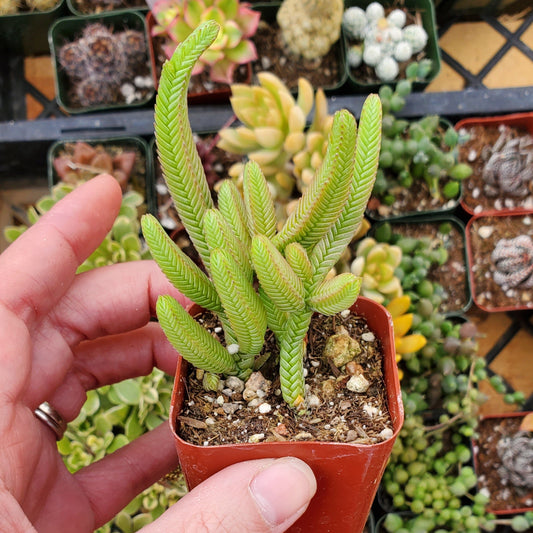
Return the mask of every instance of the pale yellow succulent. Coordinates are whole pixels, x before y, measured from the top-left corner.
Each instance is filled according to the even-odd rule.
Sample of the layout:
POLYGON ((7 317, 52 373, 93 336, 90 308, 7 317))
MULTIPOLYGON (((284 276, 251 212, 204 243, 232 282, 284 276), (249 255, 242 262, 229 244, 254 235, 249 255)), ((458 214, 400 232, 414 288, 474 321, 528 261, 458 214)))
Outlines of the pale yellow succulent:
MULTIPOLYGON (((217 145, 221 149, 233 153, 245 155, 258 163, 265 176, 277 189, 277 196, 288 197, 292 192, 294 185, 294 179, 291 175, 290 162, 292 156, 305 146, 305 131, 307 117, 313 107, 314 101, 313 89, 310 83, 303 78, 299 79, 297 100, 283 83, 274 73, 262 72, 257 75, 260 85, 231 84, 232 96, 230 100, 234 113, 243 125, 235 128, 224 128, 219 132, 220 140, 217 145)), ((229 173, 234 177, 240 173, 242 167, 236 166, 229 173)))
POLYGON ((361 294, 379 303, 383 303, 399 296, 403 294, 401 283, 399 279, 394 273, 396 268, 400 264, 402 257, 402 251, 398 246, 385 243, 378 243, 373 237, 367 237, 358 244, 356 251, 356 257, 351 265, 351 271, 354 275, 362 277, 361 294))

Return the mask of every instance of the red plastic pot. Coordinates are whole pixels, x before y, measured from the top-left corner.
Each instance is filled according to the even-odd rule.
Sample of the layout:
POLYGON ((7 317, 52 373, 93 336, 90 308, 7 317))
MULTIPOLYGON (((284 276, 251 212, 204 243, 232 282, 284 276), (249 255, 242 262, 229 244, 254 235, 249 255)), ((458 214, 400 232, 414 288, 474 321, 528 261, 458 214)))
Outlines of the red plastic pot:
POLYGON ((169 421, 174 437, 181 466, 188 484, 191 489, 215 473, 232 464, 247 460, 293 456, 300 458, 312 468, 317 479, 318 489, 306 512, 289 531, 294 532, 362 532, 395 440, 401 428, 404 417, 400 386, 395 358, 392 318, 384 307, 367 298, 360 297, 352 307, 352 311, 366 317, 369 326, 381 342, 384 352, 384 376, 386 384, 388 405, 393 423, 393 436, 386 441, 372 445, 319 442, 271 442, 213 446, 204 447, 190 444, 181 439, 177 433, 178 419, 184 399, 186 363, 179 358, 170 410, 169 421))
MULTIPOLYGON (((487 302, 477 282, 482 274, 487 273, 490 275, 490 264, 491 266, 490 254, 492 250, 481 250, 473 233, 479 230, 485 220, 488 224, 493 217, 500 219, 516 219, 517 221, 529 218, 531 223, 523 226, 527 234, 533 238, 533 210, 517 210, 513 211, 489 211, 473 216, 468 222, 466 226, 466 237, 470 279, 470 283, 473 301, 478 307, 487 312, 502 312, 533 309, 533 299, 521 302, 515 295, 508 298, 509 304, 497 304, 493 305, 487 302), (480 260, 476 261, 476 254, 479 254, 480 260)), ((531 289, 522 289, 526 297, 531 297, 531 289)), ((506 238, 517 236, 522 233, 516 233, 506 238)), ((500 289, 502 293, 504 289, 500 289)))
MULTIPOLYGON (((496 127, 500 125, 505 125, 514 128, 523 129, 533 136, 533 112, 527 113, 519 113, 500 116, 467 118, 459 121, 455 126, 455 130, 468 129, 476 126, 489 127, 496 127)), ((479 205, 469 201, 463 194, 460 203, 464 210, 471 215, 485 213, 493 209, 487 209, 479 210, 479 205)), ((505 208, 497 211, 502 212, 510 211, 509 209, 505 208)))
MULTIPOLYGON (((189 104, 209 104, 228 103, 231 95, 231 89, 229 85, 207 92, 199 93, 189 93, 187 99, 189 104)), ((154 38, 152 35, 152 30, 155 24, 155 18, 150 10, 146 16, 146 23, 148 30, 148 44, 153 75, 154 86, 157 90, 159 82, 159 77, 156 56, 156 51, 154 45, 154 38)), ((246 66, 246 79, 242 82, 250 85, 252 78, 252 67, 250 62, 246 66)))
MULTIPOLYGON (((494 502, 489 501, 487 505, 487 512, 497 515, 508 515, 521 514, 533 511, 533 506, 527 506, 503 509, 499 508, 493 508, 494 502)), ((478 477, 478 489, 483 488, 481 483, 479 481, 481 464, 479 454, 484 441, 480 441, 479 439, 472 439, 473 458, 474 468, 478 477)), ((499 414, 485 415, 480 420, 480 424, 486 421, 494 421, 495 422, 499 420, 518 417, 523 418, 527 415, 533 413, 533 412, 518 411, 516 412, 512 412, 499 414)), ((491 430, 491 438, 497 435, 491 430)))

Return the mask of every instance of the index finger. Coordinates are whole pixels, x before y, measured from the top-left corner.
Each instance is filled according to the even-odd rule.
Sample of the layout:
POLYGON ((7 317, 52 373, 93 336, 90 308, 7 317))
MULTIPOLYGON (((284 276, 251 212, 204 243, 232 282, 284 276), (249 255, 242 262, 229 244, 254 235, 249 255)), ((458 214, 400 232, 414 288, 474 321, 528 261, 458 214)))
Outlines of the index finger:
POLYGON ((73 280, 78 266, 94 251, 111 228, 120 207, 122 195, 119 184, 111 175, 101 175, 90 180, 69 194, 59 202, 32 227, 14 242, 0 257, 0 287, 1 303, 29 324, 52 308, 69 287, 73 280))

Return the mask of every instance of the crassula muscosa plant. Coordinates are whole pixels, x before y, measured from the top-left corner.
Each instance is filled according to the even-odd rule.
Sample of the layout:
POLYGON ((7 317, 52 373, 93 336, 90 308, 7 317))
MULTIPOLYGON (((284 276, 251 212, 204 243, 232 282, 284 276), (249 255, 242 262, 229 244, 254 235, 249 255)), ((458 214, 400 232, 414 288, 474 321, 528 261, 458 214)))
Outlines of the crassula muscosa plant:
POLYGON ((278 232, 273 203, 266 180, 256 162, 250 161, 244 169, 244 199, 230 179, 220 186, 217 208, 213 203, 188 122, 186 99, 188 82, 194 62, 217 36, 218 24, 208 20, 186 39, 163 68, 155 110, 155 131, 159 157, 166 181, 181 219, 203 263, 204 270, 200 268, 173 243, 154 217, 147 215, 142 219, 143 232, 154 257, 170 280, 179 290, 199 305, 217 315, 224 330, 225 345, 219 342, 169 295, 160 296, 157 303, 158 319, 169 340, 186 360, 213 376, 217 374, 247 376, 253 371, 255 359, 262 351, 267 327, 274 333, 279 347, 281 388, 284 399, 289 405, 301 409, 305 404, 304 367, 307 333, 313 313, 334 315, 350 307, 359 295, 361 280, 348 272, 327 280, 328 273, 348 245, 361 222, 377 171, 381 126, 381 103, 376 95, 369 96, 364 104, 357 134, 354 117, 347 111, 339 111, 335 116, 324 161, 293 213, 278 232))
POLYGON ((160 35, 167 38, 167 42, 164 47, 167 58, 171 57, 177 45, 184 41, 201 23, 210 20, 216 21, 220 25, 221 29, 217 37, 210 47, 200 57, 193 68, 192 75, 200 74, 206 69, 209 73, 212 81, 229 84, 233 82, 234 71, 237 65, 248 63, 258 58, 255 46, 250 39, 256 32, 260 17, 260 13, 249 8, 249 4, 234 0, 158 0, 149 3, 151 7, 151 11, 157 23, 152 31, 152 36, 160 35))

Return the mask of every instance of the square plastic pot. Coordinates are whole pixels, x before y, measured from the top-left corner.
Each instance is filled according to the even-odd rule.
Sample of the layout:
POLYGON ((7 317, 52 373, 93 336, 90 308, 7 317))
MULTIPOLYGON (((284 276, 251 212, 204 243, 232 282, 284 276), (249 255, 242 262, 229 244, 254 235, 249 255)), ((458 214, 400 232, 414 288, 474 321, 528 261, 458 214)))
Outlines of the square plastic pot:
POLYGON ((48 43, 48 30, 53 22, 68 12, 65 0, 59 0, 53 8, 45 11, 23 11, 10 15, 6 15, 0 16, 0 49, 21 53, 26 56, 48 54, 49 50, 48 43))
MULTIPOLYGON (((473 301, 477 307, 487 312, 503 312, 533 309, 533 292, 532 288, 515 289, 511 287, 504 289, 492 281, 493 262, 490 256, 494 249, 496 236, 494 232, 496 227, 507 229, 504 238, 510 239, 522 234, 529 235, 533 240, 533 211, 518 210, 504 213, 497 211, 486 212, 472 217, 466 225, 466 235, 468 258, 470 266, 470 282, 473 301), (492 295, 498 295, 501 303, 491 303, 492 295), (490 280, 488 288, 484 290, 480 284, 486 280, 490 280)), ((524 255, 525 259, 531 261, 531 257, 524 255)))
POLYGON ((54 167, 54 160, 64 148, 66 144, 75 143, 79 141, 94 146, 100 145, 105 146, 110 146, 137 151, 144 160, 144 174, 130 177, 129 186, 133 189, 138 191, 144 196, 146 204, 146 210, 150 213, 155 215, 156 211, 155 200, 155 186, 153 173, 152 154, 147 142, 143 138, 128 136, 120 136, 118 137, 94 138, 78 138, 67 140, 61 140, 57 141, 50 146, 47 156, 47 162, 48 184, 50 188, 58 183, 60 179, 54 167))
MULTIPOLYGON (((533 112, 528 113, 521 113, 499 116, 466 118, 459 121, 455 126, 456 131, 467 129, 477 126, 488 128, 496 128, 501 125, 505 125, 514 128, 526 131, 533 136, 533 112)), ((463 195, 460 203, 465 211, 472 215, 495 210, 490 208, 485 208, 473 200, 463 195)), ((515 208, 507 208, 503 205, 500 211, 502 212, 515 210, 515 208)), ((533 191, 530 193, 533 195, 533 191)))
MULTIPOLYGON (((502 421, 520 418, 521 420, 527 415, 533 412, 519 411, 507 413, 486 415, 480 419, 480 424, 484 423, 491 425, 490 437, 492 441, 502 434, 496 431, 497 425, 502 421)), ((474 467, 478 480, 478 490, 484 489, 484 483, 480 481, 484 473, 481 469, 482 465, 486 465, 486 458, 481 459, 480 455, 484 454, 485 439, 478 438, 472 440, 473 457, 474 467)), ((495 500, 490 500, 486 508, 487 512, 500 516, 519 514, 533 511, 533 505, 524 504, 518 507, 509 506, 505 508, 495 504, 495 500)), ((533 490, 525 491, 523 501, 528 501, 528 492, 529 494, 529 502, 533 496, 533 490)), ((506 491, 514 490, 508 485, 501 484, 500 487, 505 488, 506 491)), ((494 466, 491 470, 491 475, 496 473, 496 468, 499 464, 494 466)), ((495 497, 491 493, 490 497, 495 497)))
POLYGON ((58 60, 59 50, 63 44, 73 41, 81 36, 84 27, 88 24, 97 22, 102 24, 116 32, 128 29, 139 31, 144 35, 147 49, 146 62, 148 69, 148 76, 153 79, 152 67, 148 50, 148 40, 146 24, 143 15, 132 9, 101 14, 71 17, 66 17, 58 20, 51 27, 48 35, 49 47, 54 69, 54 77, 57 103, 70 114, 77 114, 95 111, 101 111, 128 108, 138 108, 150 103, 155 94, 155 88, 149 89, 144 97, 129 104, 125 102, 120 103, 102 104, 85 107, 79 107, 73 106, 69 97, 69 92, 71 88, 71 82, 66 72, 61 67, 58 60))
MULTIPOLYGON (((373 301, 360 296, 352 308, 354 312, 364 316, 375 335, 380 339, 384 353, 384 377, 386 384, 386 394, 393 425, 393 437, 383 442, 371 445, 319 442, 270 442, 212 446, 201 446, 193 445, 181 439, 178 432, 179 424, 178 418, 185 398, 186 363, 179 357, 170 411, 169 421, 174 437, 180 463, 188 484, 191 489, 215 473, 232 464, 246 460, 292 456, 300 458, 312 468, 317 479, 318 490, 306 512, 288 531, 295 532, 305 532, 316 531, 325 532, 362 531, 366 521, 395 440, 402 426, 404 415, 395 356, 392 320, 385 308, 373 301)), ((189 311, 193 314, 198 311, 197 307, 189 311)))
MULTIPOLYGON (((431 81, 437 77, 441 67, 441 61, 434 4, 432 0, 404 0, 401 4, 409 13, 419 12, 422 20, 422 25, 428 36, 428 41, 425 48, 425 57, 432 60, 432 68, 429 74, 423 82, 415 82, 413 85, 413 91, 423 91, 431 81)), ((357 93, 364 93, 377 92, 382 85, 388 85, 394 88, 399 79, 391 82, 367 82, 358 78, 355 72, 353 72, 346 60, 346 65, 348 85, 357 93)), ((345 9, 355 6, 365 9, 373 0, 345 0, 345 9)), ((385 9, 392 7, 398 7, 398 3, 393 0, 379 0, 385 9)), ((350 42, 345 36, 345 48, 348 52, 350 42)))

